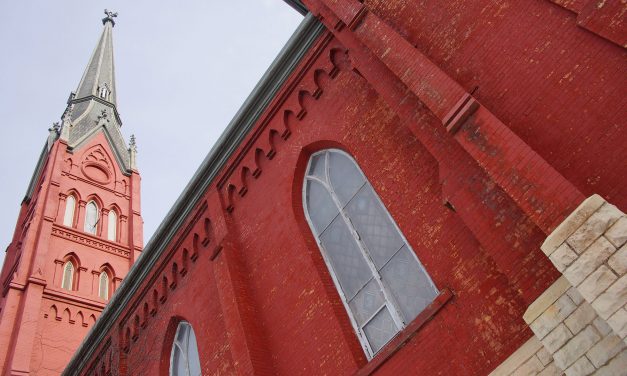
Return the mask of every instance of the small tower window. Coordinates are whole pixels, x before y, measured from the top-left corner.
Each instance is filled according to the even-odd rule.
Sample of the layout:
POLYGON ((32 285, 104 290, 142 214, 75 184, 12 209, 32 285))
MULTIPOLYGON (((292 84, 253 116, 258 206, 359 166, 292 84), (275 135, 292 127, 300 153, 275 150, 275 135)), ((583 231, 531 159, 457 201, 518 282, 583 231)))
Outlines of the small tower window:
POLYGON ((109 98, 110 91, 107 84, 106 83, 99 87, 99 97, 103 99, 108 100, 109 98))
POLYGON ((63 270, 63 275, 61 288, 71 291, 73 286, 74 270, 74 266, 72 262, 71 261, 67 261, 64 265, 63 270))
POLYGON ((112 241, 116 241, 117 239, 117 227, 118 223, 116 211, 112 210, 109 212, 108 219, 108 234, 107 239, 112 241))
POLYGON ((170 376, 201 376, 201 371, 196 338, 193 330, 191 326, 188 322, 183 321, 178 324, 171 353, 170 366, 170 376))
POLYGON ((66 202, 65 212, 63 221, 63 225, 67 226, 68 227, 72 227, 74 222, 74 215, 76 203, 75 197, 71 195, 67 197, 66 202))
POLYGON ((105 300, 109 299, 109 277, 106 271, 102 271, 100 274, 99 281, 99 297, 105 300))
POLYGON ((86 209, 85 220, 84 231, 91 234, 96 234, 97 227, 99 219, 98 207, 94 201, 91 201, 87 204, 86 209))

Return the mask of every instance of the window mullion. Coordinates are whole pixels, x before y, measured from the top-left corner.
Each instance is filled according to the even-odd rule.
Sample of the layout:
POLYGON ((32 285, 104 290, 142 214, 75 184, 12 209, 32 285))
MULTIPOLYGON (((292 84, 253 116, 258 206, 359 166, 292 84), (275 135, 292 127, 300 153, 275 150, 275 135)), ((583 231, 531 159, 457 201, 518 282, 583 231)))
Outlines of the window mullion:
POLYGON ((354 237, 360 251, 370 269, 373 276, 382 292, 387 304, 393 308, 389 310, 392 317, 395 323, 399 329, 404 327, 405 323, 403 318, 392 294, 388 290, 383 282, 382 278, 373 261, 366 247, 354 226, 348 214, 342 206, 331 185, 329 186, 332 199, 337 206, 343 219, 349 227, 349 231, 354 237))

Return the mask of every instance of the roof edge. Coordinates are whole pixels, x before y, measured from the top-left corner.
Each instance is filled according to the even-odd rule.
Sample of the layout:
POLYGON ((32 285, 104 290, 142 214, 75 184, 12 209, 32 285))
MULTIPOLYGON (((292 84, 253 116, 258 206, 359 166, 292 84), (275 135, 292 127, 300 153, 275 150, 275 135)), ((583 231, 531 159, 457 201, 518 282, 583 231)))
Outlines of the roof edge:
POLYGON ((302 2, 301 0, 284 0, 285 2, 301 14, 305 16, 308 12, 307 8, 305 6, 302 2))
MULTIPOLYGON (((324 26, 312 15, 308 14, 293 34, 257 84, 203 161, 194 175, 148 242, 140 256, 101 314, 99 318, 68 363, 62 375, 79 375, 105 337, 113 324, 133 297, 142 282, 149 274, 168 244, 176 234, 188 215, 194 208, 222 167, 265 110, 306 53, 322 33, 324 26)), ((293 6, 294 1, 287 2, 293 6)))
POLYGON ((47 158, 50 150, 48 142, 46 141, 38 159, 35 168, 28 185, 27 190, 23 199, 22 203, 30 201, 35 190, 36 185, 41 175, 43 168, 46 163, 47 158))

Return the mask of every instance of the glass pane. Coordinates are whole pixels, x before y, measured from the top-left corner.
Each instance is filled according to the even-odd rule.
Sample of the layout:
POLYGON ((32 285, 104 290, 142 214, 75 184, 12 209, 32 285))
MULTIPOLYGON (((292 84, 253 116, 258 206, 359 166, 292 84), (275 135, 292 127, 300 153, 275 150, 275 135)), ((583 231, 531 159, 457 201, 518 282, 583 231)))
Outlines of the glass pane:
POLYGON ((190 327, 188 353, 187 359, 188 358, 189 371, 191 376, 201 376, 201 370, 198 351, 196 338, 193 330, 190 325, 190 327))
POLYGON ((309 175, 315 176, 321 179, 322 181, 327 182, 325 170, 325 159, 326 153, 322 153, 312 157, 308 174, 309 175))
POLYGON ((179 324, 177 332, 176 342, 180 344, 182 346, 181 347, 185 348, 188 328, 188 324, 184 322, 183 322, 179 324))
POLYGON ((353 161, 343 154, 336 152, 329 152, 329 175, 332 186, 342 205, 346 204, 363 184, 365 182, 364 178, 353 161))
POLYGON ((349 305, 359 326, 361 326, 367 320, 385 303, 385 299, 381 291, 378 283, 375 279, 371 279, 365 287, 357 293, 357 294, 349 303, 349 305))
POLYGON ((331 224, 320 237, 322 246, 326 251, 327 256, 331 259, 331 263, 336 276, 346 296, 349 301, 358 291, 362 287, 372 278, 372 273, 356 243, 355 239, 349 230, 345 222, 341 216, 337 216, 331 224))
POLYGON ((102 272, 100 278, 100 287, 99 296, 104 299, 108 299, 108 275, 104 272, 102 272))
POLYGON ((65 211, 63 224, 66 226, 71 227, 73 224, 75 205, 75 200, 73 196, 68 196, 66 200, 66 207, 65 211))
POLYGON ((69 290, 73 289, 72 288, 73 272, 74 269, 73 266, 71 262, 66 262, 64 269, 62 288, 69 290))
POLYGON ((427 305, 431 303, 438 293, 427 275, 407 246, 404 246, 390 261, 381 271, 382 278, 392 292, 407 323, 414 319, 427 305))
POLYGON ((173 349, 172 360, 172 368, 171 366, 173 376, 187 376, 187 372, 184 357, 179 347, 174 345, 173 349))
POLYGON ((117 220, 117 216, 115 212, 114 211, 110 211, 108 217, 108 240, 116 241, 117 220))
POLYGON ((315 229, 315 233, 319 234, 324 230, 334 217, 336 217, 339 212, 337 207, 333 201, 329 192, 322 184, 312 180, 306 180, 306 199, 307 211, 311 221, 315 229))
POLYGON ((347 206, 346 210, 355 228, 368 249, 377 269, 381 268, 404 243, 398 231, 392 222, 388 214, 376 197, 375 193, 370 184, 365 184, 347 206))
POLYGON ((371 347, 374 353, 378 352, 398 331, 398 329, 395 324, 390 313, 386 307, 379 312, 369 323, 364 326, 364 331, 367 337, 371 347))
POLYGON ((96 226, 98 219, 97 207, 92 201, 87 205, 86 209, 85 222, 85 226, 84 230, 89 233, 94 234, 96 233, 96 226))

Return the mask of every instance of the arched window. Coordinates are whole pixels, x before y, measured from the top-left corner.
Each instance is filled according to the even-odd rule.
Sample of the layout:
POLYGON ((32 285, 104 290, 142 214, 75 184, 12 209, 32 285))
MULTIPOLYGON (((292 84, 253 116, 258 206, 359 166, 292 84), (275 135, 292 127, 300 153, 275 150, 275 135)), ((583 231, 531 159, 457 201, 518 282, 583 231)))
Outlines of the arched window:
POLYGON ((86 209, 85 218, 84 231, 96 235, 97 226, 99 219, 98 207, 94 201, 91 201, 87 204, 86 209))
POLYGON ((307 219, 357 334, 368 357, 372 357, 401 330, 411 322, 437 296, 437 290, 413 251, 363 173, 352 158, 341 150, 330 149, 313 154, 309 161, 303 188, 303 200, 307 219))
POLYGON ((111 210, 108 215, 108 234, 107 239, 112 241, 116 241, 117 239, 117 223, 118 225, 117 215, 115 211, 111 210))
POLYGON ((99 279, 99 297, 105 300, 109 299, 109 277, 106 271, 103 270, 100 274, 99 279))
POLYGON ((188 322, 182 321, 178 325, 172 348, 170 362, 170 376, 197 376, 201 375, 201 371, 197 345, 195 334, 191 326, 188 322))
POLYGON ((63 274, 61 287, 64 289, 72 291, 73 287, 74 271, 75 269, 73 264, 71 261, 67 261, 64 265, 63 270, 63 274))
POLYGON ((74 222, 74 217, 76 202, 75 197, 71 195, 66 198, 66 204, 63 222, 63 225, 70 227, 72 227, 74 222))

